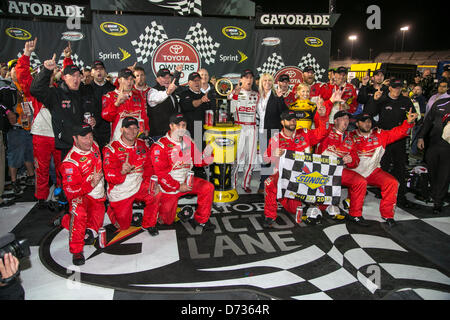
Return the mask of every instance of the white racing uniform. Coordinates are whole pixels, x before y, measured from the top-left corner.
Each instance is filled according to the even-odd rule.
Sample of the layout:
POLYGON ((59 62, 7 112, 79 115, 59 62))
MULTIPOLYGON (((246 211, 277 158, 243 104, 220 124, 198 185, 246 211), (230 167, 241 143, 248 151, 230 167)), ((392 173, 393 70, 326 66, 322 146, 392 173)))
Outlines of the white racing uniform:
POLYGON ((251 179, 252 172, 257 160, 256 156, 257 148, 257 136, 256 115, 257 105, 259 98, 259 94, 254 91, 248 91, 241 89, 238 95, 233 95, 231 101, 231 114, 232 112, 236 124, 241 126, 240 136, 238 140, 236 162, 233 166, 232 171, 232 184, 233 188, 236 188, 237 182, 237 176, 239 165, 244 165, 244 178, 242 184, 243 189, 249 188, 251 179))

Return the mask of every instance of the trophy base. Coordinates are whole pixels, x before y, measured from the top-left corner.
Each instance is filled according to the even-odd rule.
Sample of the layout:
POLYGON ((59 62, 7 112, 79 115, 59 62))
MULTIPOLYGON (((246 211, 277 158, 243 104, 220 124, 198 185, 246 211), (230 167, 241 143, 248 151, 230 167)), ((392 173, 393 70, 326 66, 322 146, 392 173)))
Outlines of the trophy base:
POLYGON ((230 190, 222 191, 214 191, 214 197, 213 202, 216 203, 228 203, 235 202, 239 197, 237 191, 234 189, 230 190))

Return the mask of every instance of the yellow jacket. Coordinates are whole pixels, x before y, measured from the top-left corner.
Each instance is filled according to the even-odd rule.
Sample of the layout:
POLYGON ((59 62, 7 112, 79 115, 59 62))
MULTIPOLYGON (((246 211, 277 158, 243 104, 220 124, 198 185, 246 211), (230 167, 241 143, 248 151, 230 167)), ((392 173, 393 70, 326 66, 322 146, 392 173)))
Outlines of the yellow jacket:
POLYGON ((300 100, 298 99, 288 107, 290 110, 295 111, 297 119, 297 129, 302 128, 310 129, 312 124, 317 107, 315 103, 311 102, 309 99, 305 100, 300 100))

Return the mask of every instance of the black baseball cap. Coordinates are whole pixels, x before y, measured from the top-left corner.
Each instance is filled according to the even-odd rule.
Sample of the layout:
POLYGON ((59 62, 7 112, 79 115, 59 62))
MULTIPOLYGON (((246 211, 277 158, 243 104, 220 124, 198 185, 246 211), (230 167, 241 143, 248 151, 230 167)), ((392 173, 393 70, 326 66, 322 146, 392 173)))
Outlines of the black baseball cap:
POLYGON ((126 127, 127 128, 132 125, 137 125, 135 126, 139 127, 139 124, 137 119, 133 117, 125 117, 122 121, 122 127, 126 127))
POLYGON ((167 75, 171 75, 171 73, 169 69, 165 68, 158 70, 157 74, 155 75, 158 77, 165 77, 167 75))
POLYGON ((384 74, 384 72, 383 71, 379 69, 380 70, 377 70, 373 71, 373 76, 374 76, 380 73, 384 74))
POLYGON ((286 110, 282 112, 280 118, 282 120, 288 120, 288 121, 296 118, 296 113, 294 111, 290 110, 286 110))
POLYGON ((336 119, 344 116, 348 116, 350 119, 352 116, 352 114, 344 110, 341 110, 336 113, 335 114, 333 119, 335 120, 336 119))
POLYGON ((315 73, 315 72, 312 66, 306 66, 303 70, 304 74, 306 72, 311 72, 315 73))
POLYGON ((103 62, 100 60, 95 60, 92 64, 91 66, 93 70, 94 69, 98 66, 100 66, 105 69, 106 69, 103 62))
POLYGON ((175 113, 177 114, 172 114, 169 118, 169 124, 172 123, 177 124, 183 121, 186 122, 186 121, 183 114, 181 113, 175 113))
POLYGON ((389 86, 393 87, 391 88, 396 88, 403 87, 403 83, 402 80, 398 79, 393 79, 392 81, 391 79, 389 86))
POLYGON ((356 116, 357 121, 366 121, 368 119, 373 120, 372 117, 373 116, 371 116, 367 113, 362 113, 356 116))
POLYGON ((131 75, 134 79, 135 77, 132 71, 133 70, 131 70, 127 68, 123 68, 125 69, 121 69, 118 74, 118 78, 122 78, 121 77, 128 79, 126 78, 129 78, 131 75))
POLYGON ((342 66, 341 66, 337 68, 335 72, 336 73, 346 73, 346 75, 348 71, 346 67, 342 66))
POLYGON ((241 78, 245 77, 249 74, 253 75, 251 76, 254 77, 254 74, 252 70, 250 69, 245 69, 241 74, 241 78))
POLYGON ((77 71, 81 73, 81 71, 79 67, 75 65, 69 65, 64 68, 63 73, 65 75, 70 74, 68 75, 72 75, 77 71))
POLYGON ((196 78, 200 78, 201 80, 201 77, 199 73, 198 72, 194 72, 190 74, 189 75, 188 80, 191 81, 195 80, 196 78))
POLYGON ((289 76, 287 74, 283 74, 279 76, 278 81, 281 82, 286 81, 290 81, 289 76))
POLYGON ((82 124, 80 125, 75 125, 73 128, 72 133, 73 131, 73 136, 85 136, 89 133, 93 132, 92 127, 88 124, 82 124))

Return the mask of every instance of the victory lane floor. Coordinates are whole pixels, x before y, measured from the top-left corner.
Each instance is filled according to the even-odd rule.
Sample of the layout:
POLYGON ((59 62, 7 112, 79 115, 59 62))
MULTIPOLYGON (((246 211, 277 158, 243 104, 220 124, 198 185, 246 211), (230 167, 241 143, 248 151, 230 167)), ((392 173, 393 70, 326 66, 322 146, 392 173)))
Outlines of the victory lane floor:
MULTIPOLYGON (((68 248, 68 231, 49 226, 56 213, 49 210, 38 210, 28 187, 16 204, 8 208, 0 208, 0 233, 13 232, 17 238, 29 238, 32 253, 30 258, 21 262, 21 280, 28 300, 138 300, 169 299, 206 300, 210 299, 231 300, 265 300, 269 299, 328 300, 357 299, 377 300, 382 299, 450 299, 450 258, 449 253, 450 209, 447 205, 440 216, 431 215, 431 207, 416 200, 417 208, 405 210, 397 208, 395 217, 398 224, 390 230, 382 221, 378 210, 379 202, 370 191, 367 195, 363 213, 370 226, 363 227, 350 223, 323 218, 321 225, 295 224, 293 215, 286 213, 280 206, 278 219, 273 229, 262 229, 264 200, 261 194, 241 194, 237 202, 223 206, 214 205, 210 221, 217 226, 216 230, 201 234, 188 223, 178 222, 171 226, 161 226, 159 236, 153 238, 146 232, 138 229, 103 250, 96 245, 85 247, 86 264, 80 267, 73 266, 68 248)), ((180 200, 180 207, 195 202, 194 198, 180 200)), ((110 224, 106 214, 104 225, 110 224)))

